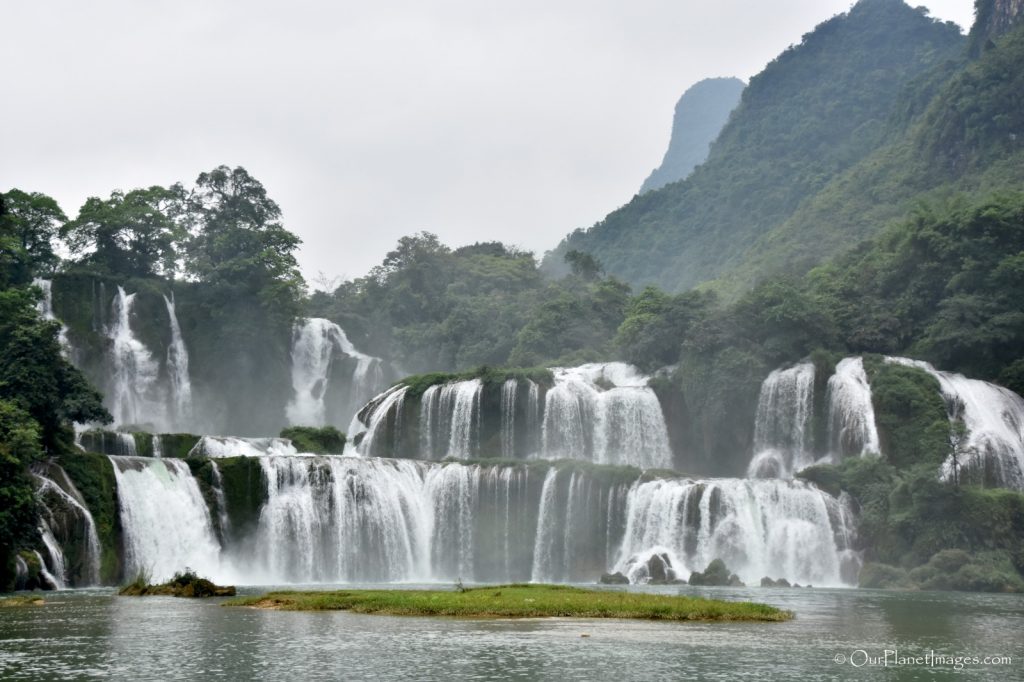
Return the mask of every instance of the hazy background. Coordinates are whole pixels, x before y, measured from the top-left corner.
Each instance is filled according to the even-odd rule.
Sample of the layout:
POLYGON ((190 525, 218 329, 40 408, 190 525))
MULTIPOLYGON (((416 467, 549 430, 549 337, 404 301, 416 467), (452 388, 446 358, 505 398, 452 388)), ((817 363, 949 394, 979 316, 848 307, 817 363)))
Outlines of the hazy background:
MULTIPOLYGON (((307 278, 362 275, 404 234, 430 229, 451 245, 495 238, 543 253, 573 228, 587 227, 630 198, 659 161, 668 143, 673 106, 686 87, 710 75, 748 78, 819 22, 850 7, 850 0, 779 0, 774 2, 637 0, 614 2, 591 0, 493 2, 478 0, 351 2, 24 2, 5 2, 0 61, 4 66, 4 105, 0 111, 0 190, 16 187, 52 194, 72 217, 86 197, 139 186, 187 181, 219 164, 246 166, 283 208, 286 226, 305 240, 299 258, 307 278)), ((973 0, 931 0, 932 15, 970 27, 973 0)))

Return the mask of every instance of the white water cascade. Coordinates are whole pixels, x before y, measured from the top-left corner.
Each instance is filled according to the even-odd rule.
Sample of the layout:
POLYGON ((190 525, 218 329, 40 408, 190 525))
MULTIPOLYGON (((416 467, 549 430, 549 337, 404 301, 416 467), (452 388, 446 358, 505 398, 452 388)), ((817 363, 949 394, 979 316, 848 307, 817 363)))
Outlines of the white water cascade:
MULTIPOLYGON (((247 485, 265 485, 265 500, 256 518, 238 528, 222 519, 213 524, 222 503, 215 489, 208 503, 183 460, 113 457, 120 501, 127 575, 145 566, 160 580, 187 566, 213 578, 245 583, 384 581, 591 581, 604 572, 618 568, 638 582, 646 579, 641 558, 655 551, 666 553, 677 573, 703 568, 711 558, 721 557, 747 581, 766 575, 819 585, 848 583, 857 559, 851 551, 852 527, 846 504, 805 483, 782 481, 638 479, 618 468, 602 474, 582 465, 531 463, 492 466, 339 456, 260 457, 263 476, 247 485)), ((213 476, 215 487, 222 487, 224 478, 213 476)))
POLYGON ((512 458, 515 454, 515 427, 516 399, 518 391, 519 381, 515 379, 508 379, 502 384, 501 395, 501 457, 506 458, 512 458))
POLYGON ((202 457, 214 459, 237 457, 288 456, 293 456, 299 454, 290 440, 283 438, 246 438, 230 436, 203 436, 189 452, 188 457, 202 457))
POLYGON ((337 324, 323 318, 309 318, 295 325, 291 351, 293 396, 286 408, 287 420, 294 425, 322 426, 326 424, 345 425, 361 405, 378 393, 384 386, 383 363, 381 359, 358 351, 337 324), (340 377, 337 370, 338 363, 348 358, 354 359, 354 366, 348 374, 340 377))
POLYGON ((205 576, 225 577, 220 555, 220 546, 214 532, 208 508, 198 485, 185 461, 168 458, 160 459, 110 456, 116 480, 125 557, 125 575, 130 579, 140 572, 148 572, 151 582, 162 582, 172 578, 174 573, 190 568, 205 576))
POLYGON ((46 320, 60 323, 58 338, 61 349, 65 356, 69 356, 71 349, 70 343, 67 337, 67 327, 54 315, 52 292, 52 280, 37 278, 33 280, 33 285, 41 289, 43 293, 43 297, 37 305, 37 309, 40 315, 46 320))
POLYGON ((173 400, 174 412, 172 424, 178 429, 183 429, 192 422, 192 390, 189 369, 189 356, 181 332, 176 314, 175 303, 172 294, 171 298, 163 296, 168 313, 171 335, 171 342, 167 349, 167 370, 170 382, 171 395, 173 400))
POLYGON ((628 465, 643 468, 672 468, 672 457, 667 430, 660 404, 653 390, 647 387, 648 378, 624 363, 606 363, 554 369, 555 385, 546 393, 542 431, 542 456, 547 459, 565 458, 590 460, 602 464, 628 465))
POLYGON ((42 473, 32 473, 38 484, 37 495, 41 508, 41 530, 44 543, 50 555, 55 577, 59 577, 63 584, 73 579, 76 586, 99 585, 100 576, 101 548, 94 520, 89 510, 80 500, 80 495, 61 470, 57 467, 56 472, 63 481, 63 486, 42 473), (76 577, 69 574, 64 551, 58 536, 66 542, 74 539, 80 547, 81 567, 76 577))
MULTIPOLYGON (((50 559, 49 566, 51 570, 45 575, 49 578, 55 589, 60 590, 65 589, 66 585, 67 577, 64 554, 45 519, 43 519, 39 530, 42 541, 47 550, 50 559)), ((48 564, 42 563, 44 569, 48 564)))
POLYGON ((813 363, 800 363, 788 369, 779 369, 772 371, 762 384, 756 413, 754 436, 754 455, 748 467, 747 476, 755 478, 787 478, 813 463, 814 458, 808 441, 813 410, 815 370, 813 363))
MULTIPOLYGON (((904 358, 888 357, 887 361, 924 370, 937 379, 951 420, 962 420, 967 430, 967 442, 962 448, 959 464, 961 476, 975 476, 993 485, 1024 491, 1024 399, 1009 389, 991 383, 936 369, 928 363, 904 358)), ((943 466, 943 475, 948 481, 954 477, 953 464, 951 456, 943 466)))
POLYGON ((713 559, 720 558, 748 584, 756 584, 761 577, 784 576, 792 582, 837 586, 855 582, 860 560, 852 549, 853 536, 852 513, 843 499, 837 500, 813 486, 799 481, 722 479, 699 481, 671 479, 638 483, 629 492, 626 515, 626 528, 616 568, 636 582, 645 579, 648 558, 654 553, 666 553, 676 574, 686 577, 693 571, 702 571, 713 559))
POLYGON ((865 372, 862 357, 843 358, 836 366, 835 373, 829 379, 827 387, 829 447, 832 455, 836 458, 869 454, 877 455, 881 452, 872 401, 871 389, 865 372))
POLYGON ((463 459, 471 457, 476 453, 479 435, 480 401, 483 385, 479 378, 431 386, 422 395, 420 413, 420 445, 422 458, 439 460, 448 457, 463 459))
POLYGON ((388 445, 395 446, 400 440, 404 401, 409 387, 397 384, 375 398, 354 417, 348 431, 349 437, 345 449, 346 454, 357 454, 367 456, 387 455, 388 445))
POLYGON ((165 411, 158 383, 159 366, 146 346, 135 337, 129 323, 136 294, 127 295, 122 287, 118 286, 118 292, 113 303, 113 320, 108 331, 111 342, 111 361, 108 397, 111 403, 110 410, 116 425, 154 424, 160 426, 164 423, 165 411))

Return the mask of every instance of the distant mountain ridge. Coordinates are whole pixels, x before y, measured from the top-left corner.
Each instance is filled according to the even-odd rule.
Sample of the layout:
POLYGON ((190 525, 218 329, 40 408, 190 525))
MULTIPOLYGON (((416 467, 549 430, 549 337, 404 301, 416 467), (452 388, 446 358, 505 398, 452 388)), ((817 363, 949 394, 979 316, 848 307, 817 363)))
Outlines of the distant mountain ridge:
POLYGON ((686 90, 675 106, 670 143, 660 166, 651 173, 641 186, 640 194, 651 191, 685 178, 707 158, 711 143, 716 139, 738 103, 745 84, 739 78, 709 78, 698 82, 686 90))
MULTIPOLYGON (((712 146, 707 160, 684 180, 638 196, 588 230, 575 230, 546 259, 553 267, 567 250, 586 251, 601 261, 606 271, 636 286, 654 284, 670 291, 681 291, 737 271, 751 262, 753 245, 772 241, 775 230, 787 222, 806 202, 893 137, 893 121, 900 122, 900 108, 909 109, 899 126, 907 130, 914 116, 919 116, 937 89, 965 57, 967 40, 956 25, 932 19, 924 9, 913 9, 900 0, 860 0, 850 11, 823 22, 751 79, 738 106, 712 146), (906 96, 909 89, 917 93, 920 103, 906 96)), ((870 229, 809 246, 804 268, 857 241, 870 229)), ((761 272, 750 272, 736 286, 756 280, 761 272)), ((773 261, 765 271, 782 269, 786 263, 773 261)))

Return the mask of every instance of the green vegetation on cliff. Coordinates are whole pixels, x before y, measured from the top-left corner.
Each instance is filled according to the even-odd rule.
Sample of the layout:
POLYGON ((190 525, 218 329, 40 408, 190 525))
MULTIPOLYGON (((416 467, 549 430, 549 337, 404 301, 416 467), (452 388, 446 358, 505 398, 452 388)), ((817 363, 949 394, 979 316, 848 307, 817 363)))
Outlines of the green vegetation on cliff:
POLYGON ((694 597, 583 589, 568 586, 517 584, 448 591, 430 590, 350 590, 331 592, 273 592, 261 596, 238 598, 225 605, 285 610, 348 610, 356 613, 423 616, 522 618, 556 617, 569 618, 623 618, 682 621, 785 621, 793 618, 793 613, 770 606, 746 602, 731 602, 694 597))
POLYGON ((757 275, 786 263, 791 247, 811 252, 819 260, 869 233, 832 232, 832 223, 821 223, 812 242, 802 244, 789 239, 779 244, 774 231, 833 179, 877 149, 890 134, 888 125, 902 94, 913 82, 963 53, 965 41, 954 25, 937 22, 899 0, 861 0, 849 12, 822 23, 751 79, 735 112, 713 145, 707 161, 685 180, 637 197, 587 231, 580 230, 568 236, 551 257, 557 260, 569 249, 585 251, 600 259, 611 274, 637 285, 656 284, 670 291, 684 290, 738 268, 755 255, 771 252, 771 261, 744 278, 745 283, 757 282, 757 275))

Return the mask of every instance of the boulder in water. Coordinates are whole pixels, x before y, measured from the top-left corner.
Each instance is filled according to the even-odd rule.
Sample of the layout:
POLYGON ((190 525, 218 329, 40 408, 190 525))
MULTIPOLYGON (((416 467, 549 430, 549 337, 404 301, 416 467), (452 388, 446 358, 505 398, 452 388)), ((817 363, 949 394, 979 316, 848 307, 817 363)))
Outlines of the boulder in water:
POLYGON ((692 572, 689 583, 692 585, 709 586, 728 586, 741 587, 745 585, 736 574, 731 574, 724 562, 720 559, 714 559, 703 572, 692 572))
POLYGON ((598 581, 599 584, 629 584, 629 578, 620 572, 616 572, 614 573, 603 573, 598 581))
POLYGON ((781 578, 774 580, 769 577, 763 577, 760 582, 761 587, 783 587, 788 588, 792 587, 788 580, 781 578))

